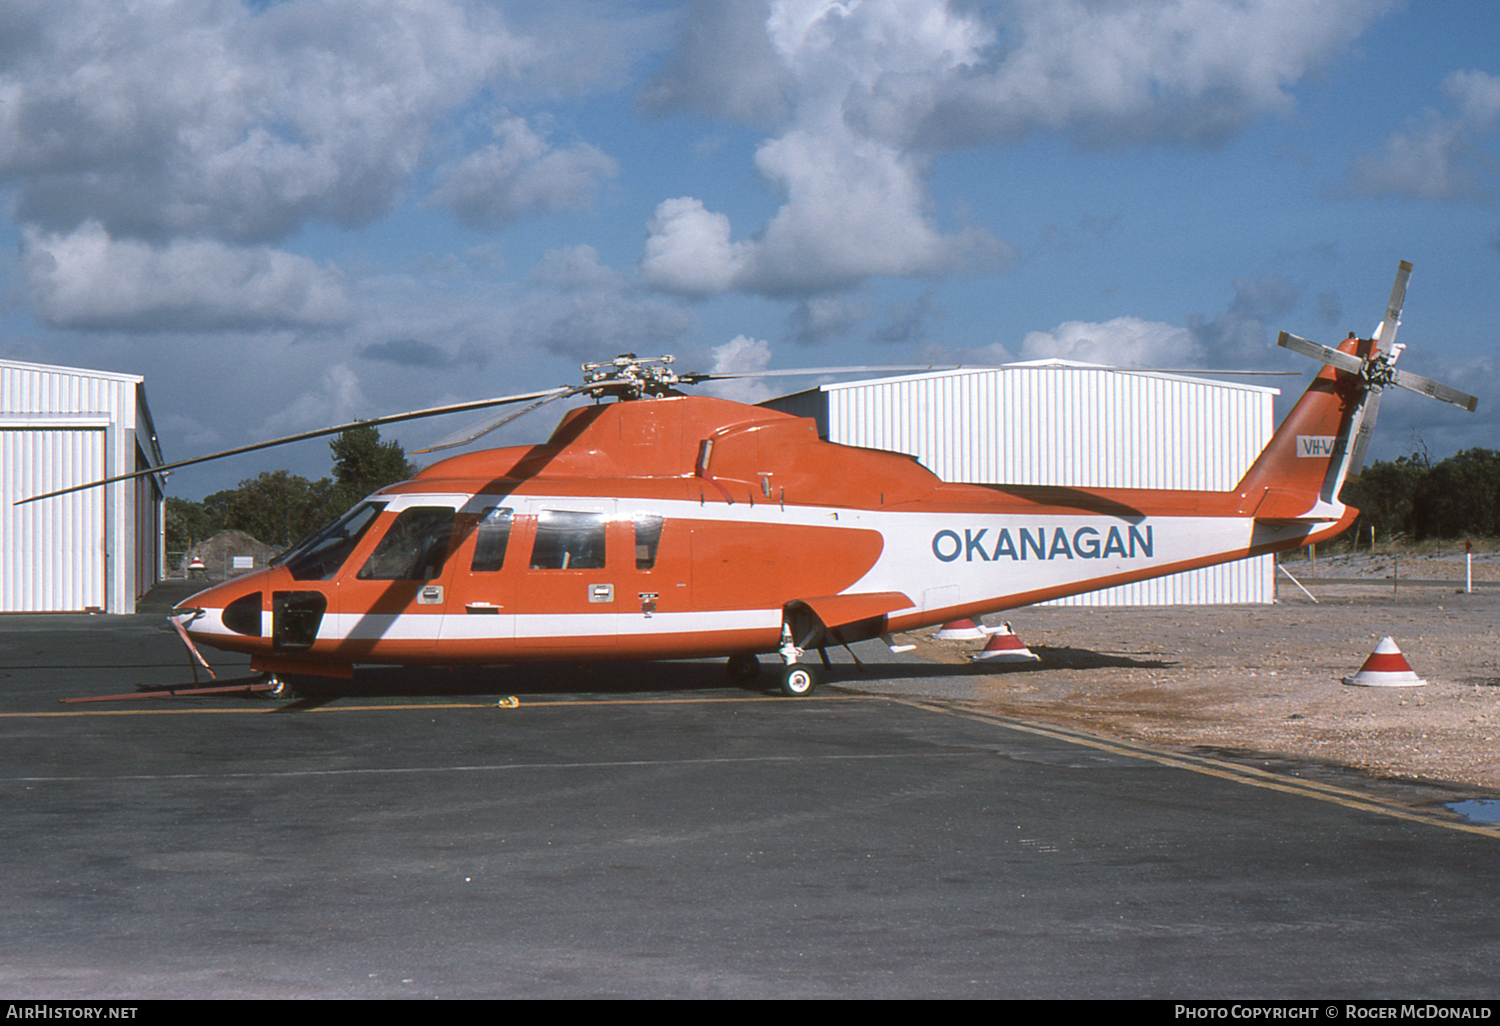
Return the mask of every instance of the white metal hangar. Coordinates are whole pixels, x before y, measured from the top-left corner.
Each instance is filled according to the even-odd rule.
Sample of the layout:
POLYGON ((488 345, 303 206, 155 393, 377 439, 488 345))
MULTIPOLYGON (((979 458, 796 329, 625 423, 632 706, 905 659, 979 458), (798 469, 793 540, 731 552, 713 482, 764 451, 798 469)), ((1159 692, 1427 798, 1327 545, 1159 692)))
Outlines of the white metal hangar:
MULTIPOLYGON (((1158 372, 1133 371, 1053 360, 838 383, 767 401, 761 405, 817 420, 819 434, 832 442, 909 453, 944 480, 954 483, 1228 490, 1244 475, 1273 432, 1273 398, 1280 390, 1158 372)), ((1141 605, 1270 603, 1275 593, 1273 557, 1265 556, 1061 599, 1052 605, 1141 605)))
POLYGON ((163 499, 160 479, 152 475, 17 506, 18 499, 163 464, 146 401, 143 378, 131 375, 0 360, 0 612, 135 612, 137 599, 160 579, 163 538, 163 499))

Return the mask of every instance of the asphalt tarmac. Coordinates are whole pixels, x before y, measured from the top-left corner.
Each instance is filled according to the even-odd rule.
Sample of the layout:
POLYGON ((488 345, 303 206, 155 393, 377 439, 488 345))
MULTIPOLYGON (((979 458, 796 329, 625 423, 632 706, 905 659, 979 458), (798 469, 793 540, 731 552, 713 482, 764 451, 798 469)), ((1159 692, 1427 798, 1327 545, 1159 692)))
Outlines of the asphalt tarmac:
MULTIPOLYGON (((232 997, 571 997, 1496 998, 1500 943, 1492 912, 1500 895, 1500 828, 1467 822, 1444 807, 1466 796, 1416 785, 1382 785, 1330 767, 1168 752, 983 714, 963 704, 967 680, 938 665, 836 666, 814 698, 787 699, 728 681, 719 663, 360 673, 355 682, 297 702, 219 696, 62 706, 58 699, 192 681, 183 649, 160 615, 0 617, 0 994, 9 999, 232 997)), ((222 677, 244 668, 212 655, 222 677)))

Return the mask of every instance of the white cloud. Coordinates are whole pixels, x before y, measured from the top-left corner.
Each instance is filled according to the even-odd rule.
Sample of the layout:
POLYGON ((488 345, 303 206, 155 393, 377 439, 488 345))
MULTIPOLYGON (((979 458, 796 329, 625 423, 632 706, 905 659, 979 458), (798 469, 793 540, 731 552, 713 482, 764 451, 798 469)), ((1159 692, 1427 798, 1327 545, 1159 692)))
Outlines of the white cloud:
POLYGON ((1080 128, 1099 141, 1155 138, 1215 141, 1262 112, 1290 109, 1290 87, 1354 40, 1370 21, 1394 7, 1393 0, 1345 0, 1313 4, 1298 0, 1119 0, 1106 4, 1077 0, 1017 0, 1001 9, 992 24, 994 45, 943 83, 929 84, 903 76, 883 76, 851 104, 851 113, 885 136, 944 145, 1002 138, 1041 128, 1080 128))
POLYGON ((472 153, 442 171, 431 201, 453 208, 461 222, 475 228, 493 229, 522 218, 565 209, 581 209, 589 204, 599 178, 617 175, 619 167, 607 155, 587 143, 578 142, 563 148, 554 147, 520 117, 509 117, 493 127, 497 142, 472 153))
POLYGON ((540 285, 566 291, 618 290, 624 287, 625 281, 619 272, 601 263, 597 250, 588 244, 549 251, 528 276, 529 280, 540 285))
MULTIPOLYGON (((741 335, 728 342, 712 349, 713 363, 711 372, 717 374, 752 374, 769 369, 772 353, 769 342, 741 335)), ((749 404, 758 403, 779 394, 761 379, 741 378, 704 383, 704 390, 718 397, 749 404)))
POLYGON ((929 199, 925 183, 925 159, 835 128, 825 132, 797 129, 762 146, 756 157, 758 169, 789 197, 753 244, 738 286, 748 291, 775 295, 804 294, 846 287, 870 277, 938 276, 953 273, 973 258, 1004 259, 1005 248, 979 229, 945 235, 928 216, 929 199))
POLYGON ((847 333, 870 315, 873 309, 868 301, 847 297, 838 293, 812 296, 798 303, 790 317, 793 338, 801 344, 814 344, 847 333))
POLYGON ((1235 279, 1233 299, 1225 310, 1211 319, 1198 315, 1188 317, 1185 327, 1124 316, 1101 323, 1067 322, 1050 332, 1028 332, 1023 342, 1021 359, 1060 358, 1121 367, 1168 369, 1217 368, 1224 369, 1247 369, 1264 366, 1266 355, 1274 349, 1269 340, 1268 321, 1287 315, 1298 303, 1303 289, 1284 278, 1270 277, 1235 279))
POLYGON ((692 7, 676 57, 647 96, 657 108, 704 111, 778 129, 756 152, 756 170, 785 198, 781 209, 760 229, 736 233, 728 220, 695 197, 679 197, 657 207, 642 260, 643 277, 654 287, 696 298, 735 290, 782 298, 846 289, 872 277, 940 277, 977 264, 1004 265, 1012 249, 980 228, 948 229, 936 218, 927 181, 931 160, 945 148, 1007 140, 1035 129, 1076 129, 1097 141, 1173 140, 1218 141, 1261 112, 1290 109, 1290 87, 1352 40, 1395 0, 1351 0, 1314 4, 1296 0, 1023 0, 984 7, 923 0, 784 0, 763 4, 744 0, 727 6, 707 4, 692 7), (747 71, 746 87, 736 88, 725 67, 747 71))
POLYGON ((146 327, 168 330, 341 324, 353 316, 343 276, 306 258, 266 247, 237 248, 210 241, 176 241, 160 247, 136 241, 112 239, 99 223, 93 221, 66 235, 26 230, 23 243, 23 266, 33 307, 41 318, 54 326, 90 329, 146 327))
POLYGON ((1067 322, 1050 332, 1030 332, 1024 337, 1021 353, 1022 360, 1057 358, 1109 366, 1170 369, 1198 366, 1201 357, 1192 335, 1186 328, 1126 316, 1101 323, 1067 322))
POLYGON ((359 376, 345 364, 340 363, 329 367, 325 370, 317 387, 303 393, 288 405, 266 418, 259 433, 265 437, 275 437, 328 427, 378 415, 362 388, 359 376))
POLYGON ((1486 199, 1493 195, 1497 161, 1484 144, 1494 135, 1500 114, 1500 78, 1480 71, 1464 71, 1451 73, 1442 84, 1458 110, 1447 118, 1430 111, 1423 124, 1389 135, 1379 153, 1362 156, 1353 163, 1350 190, 1361 195, 1395 195, 1435 201, 1486 199))
POLYGON ((662 201, 648 225, 649 235, 641 262, 641 272, 646 282, 652 286, 686 296, 705 296, 724 292, 736 286, 747 260, 747 245, 730 241, 730 223, 727 216, 708 212, 700 200, 684 197, 662 201))
POLYGON ((642 104, 654 111, 687 110, 721 116, 752 124, 773 124, 788 114, 788 93, 794 83, 773 49, 765 29, 769 11, 768 0, 701 0, 690 5, 684 17, 674 57, 642 91, 642 104))
MULTIPOLYGON (((642 261, 644 278, 655 287, 687 296, 703 296, 734 290, 776 296, 803 296, 849 287, 873 276, 946 275, 977 258, 995 259, 1004 248, 978 229, 947 234, 932 220, 926 180, 928 157, 857 131, 844 122, 843 98, 887 70, 946 74, 971 59, 986 32, 939 5, 906 1, 858 4, 802 2, 771 3, 763 18, 747 18, 747 4, 715 13, 710 5, 693 9, 695 19, 713 22, 712 35, 733 27, 750 37, 744 49, 759 70, 755 80, 785 99, 790 123, 785 131, 762 144, 756 155, 756 168, 787 200, 770 222, 751 239, 733 241, 729 220, 688 196, 658 206, 642 261)), ((681 50, 672 71, 674 95, 697 97, 687 106, 715 106, 718 113, 744 117, 741 93, 723 90, 721 71, 701 48, 681 50)))
MULTIPOLYGON (((122 4, 111 0, 62 0, 11 13, 10 34, 27 41, 0 69, 0 174, 15 185, 17 219, 52 231, 69 232, 88 219, 98 220, 113 236, 155 239, 190 233, 243 244, 280 240, 310 220, 358 227, 386 213, 409 183, 436 125, 490 89, 522 94, 579 81, 589 64, 569 47, 604 43, 595 32, 539 24, 535 33, 516 32, 493 5, 475 0, 292 0, 266 5, 210 0, 162 0, 149 4, 122 4)), ((600 168, 600 156, 573 146, 552 162, 600 168)), ((521 181, 520 209, 559 200, 521 181)), ((616 69, 617 57, 600 48, 597 65, 616 69)))

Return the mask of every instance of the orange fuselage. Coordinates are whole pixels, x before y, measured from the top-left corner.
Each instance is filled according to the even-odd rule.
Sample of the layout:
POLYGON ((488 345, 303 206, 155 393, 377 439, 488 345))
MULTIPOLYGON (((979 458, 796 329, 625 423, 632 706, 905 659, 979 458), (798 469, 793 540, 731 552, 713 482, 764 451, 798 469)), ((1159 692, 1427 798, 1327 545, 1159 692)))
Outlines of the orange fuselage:
POLYGON ((436 463, 413 479, 373 494, 327 536, 262 569, 195 594, 177 614, 197 643, 249 653, 260 670, 344 675, 357 663, 498 663, 568 659, 670 658, 775 651, 785 624, 806 647, 852 641, 1306 544, 1344 529, 1355 511, 1324 500, 1316 516, 1298 517, 1319 502, 1315 489, 1325 470, 1290 451, 1296 438, 1347 434, 1347 400, 1330 368, 1320 375, 1285 426, 1235 492, 982 486, 944 483, 909 456, 822 442, 811 420, 717 399, 677 396, 572 410, 545 444, 477 452, 436 463))

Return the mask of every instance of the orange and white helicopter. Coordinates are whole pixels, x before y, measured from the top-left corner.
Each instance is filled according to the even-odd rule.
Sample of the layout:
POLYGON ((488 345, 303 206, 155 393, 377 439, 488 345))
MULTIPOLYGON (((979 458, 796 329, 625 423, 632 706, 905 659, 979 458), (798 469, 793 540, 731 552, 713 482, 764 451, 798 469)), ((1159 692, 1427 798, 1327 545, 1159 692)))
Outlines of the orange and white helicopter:
MULTIPOLYGON (((468 453, 436 462, 408 481, 385 487, 263 569, 208 588, 183 602, 170 616, 186 641, 243 653, 278 688, 300 676, 350 677, 356 664, 476 664, 727 656, 732 677, 754 677, 760 652, 780 655, 782 693, 806 696, 818 682, 807 652, 1172 573, 1315 543, 1343 532, 1358 512, 1338 499, 1347 474, 1359 463, 1382 388, 1397 384, 1473 410, 1475 398, 1393 367, 1401 348, 1393 344, 1411 265, 1402 262, 1385 316, 1372 341, 1350 337, 1333 349, 1282 333, 1278 343, 1326 363, 1238 485, 1228 492, 985 486, 945 483, 910 456, 823 442, 811 420, 726 400, 681 394, 679 387, 726 375, 676 374, 665 357, 587 365, 583 384, 359 422, 156 468, 154 472, 358 426, 530 401, 525 410, 580 394, 615 401, 569 410, 546 443, 468 453)), ((511 413, 450 444, 463 444, 521 414, 511 413)))

